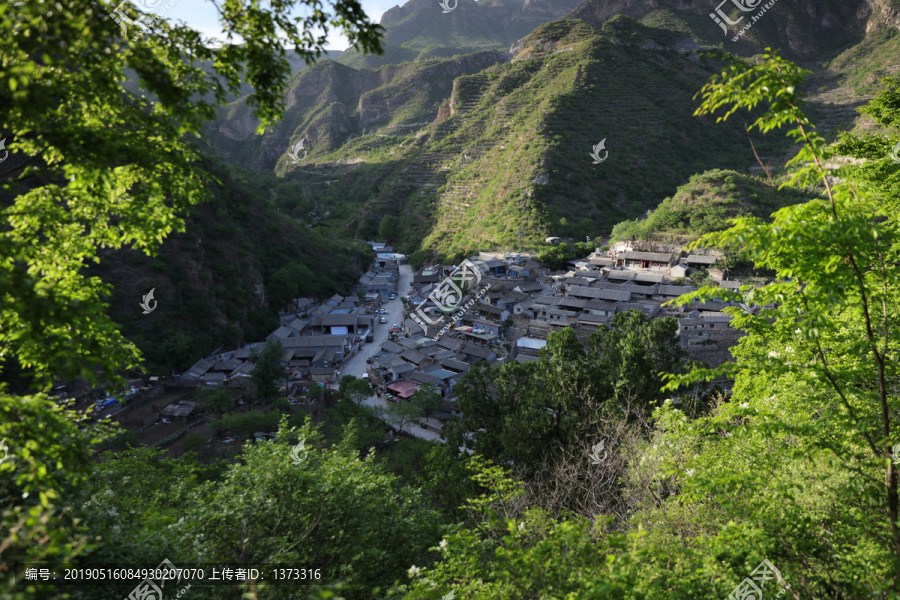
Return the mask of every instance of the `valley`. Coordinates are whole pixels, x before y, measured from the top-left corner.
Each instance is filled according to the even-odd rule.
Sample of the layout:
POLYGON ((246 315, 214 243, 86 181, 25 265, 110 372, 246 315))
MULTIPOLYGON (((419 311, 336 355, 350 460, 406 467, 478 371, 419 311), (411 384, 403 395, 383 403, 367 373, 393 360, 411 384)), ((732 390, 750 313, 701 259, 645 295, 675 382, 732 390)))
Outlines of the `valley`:
POLYGON ((0 13, 0 308, 0 597, 4 600, 169 600, 551 600, 678 598, 900 599, 900 35, 900 11, 895 0, 410 0, 392 7, 367 0, 207 3, 177 5, 188 21, 159 17, 146 2, 23 0, 0 13), (159 566, 182 570, 176 582, 160 576, 159 566))

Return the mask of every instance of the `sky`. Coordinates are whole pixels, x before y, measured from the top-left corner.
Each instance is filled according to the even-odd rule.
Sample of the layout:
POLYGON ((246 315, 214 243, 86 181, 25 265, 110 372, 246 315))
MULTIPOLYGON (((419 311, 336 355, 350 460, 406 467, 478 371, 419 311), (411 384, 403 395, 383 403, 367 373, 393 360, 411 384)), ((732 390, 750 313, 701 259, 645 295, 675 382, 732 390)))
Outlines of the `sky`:
MULTIPOLYGON (((176 21, 182 21, 205 36, 211 37, 224 41, 225 37, 222 32, 215 6, 210 0, 132 0, 136 7, 145 12, 157 14, 176 21)), ((394 6, 405 4, 406 0, 360 0, 363 10, 370 19, 376 23, 380 22, 382 14, 394 6)), ((349 45, 345 37, 331 31, 326 46, 330 50, 346 50, 349 45)), ((298 9, 295 14, 300 17, 303 13, 298 9)), ((323 4, 328 5, 327 0, 323 4)))

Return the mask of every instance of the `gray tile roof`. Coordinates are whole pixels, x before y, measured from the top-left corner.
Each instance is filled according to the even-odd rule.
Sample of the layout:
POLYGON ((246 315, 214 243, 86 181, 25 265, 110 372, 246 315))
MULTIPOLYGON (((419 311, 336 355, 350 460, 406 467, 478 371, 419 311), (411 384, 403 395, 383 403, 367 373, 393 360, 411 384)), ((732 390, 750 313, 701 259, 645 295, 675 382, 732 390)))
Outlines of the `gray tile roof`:
POLYGON ((670 262, 673 258, 673 254, 669 253, 639 252, 624 252, 620 258, 627 260, 641 260, 659 262, 670 262))
POLYGON ((469 370, 470 366, 468 363, 454 359, 446 359, 442 361, 442 366, 447 369, 457 372, 461 372, 463 373, 469 370))
POLYGON ((698 264, 713 265, 717 262, 717 258, 715 256, 695 255, 689 255, 685 261, 689 264, 693 263, 698 264))
POLYGON ((569 295, 577 298, 606 300, 613 301, 629 301, 631 298, 631 292, 626 289, 616 290, 609 290, 597 288, 577 287, 569 290, 569 295))

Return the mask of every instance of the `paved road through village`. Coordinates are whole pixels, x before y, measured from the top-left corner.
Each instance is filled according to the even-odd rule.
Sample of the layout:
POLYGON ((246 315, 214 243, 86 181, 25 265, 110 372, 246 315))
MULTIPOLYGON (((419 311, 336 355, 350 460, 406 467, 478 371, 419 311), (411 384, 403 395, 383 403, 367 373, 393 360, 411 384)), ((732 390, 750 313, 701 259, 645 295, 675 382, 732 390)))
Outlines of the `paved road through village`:
MULTIPOLYGON (((403 311, 403 305, 400 298, 405 296, 410 289, 413 273, 409 264, 400 265, 398 286, 398 295, 395 300, 384 303, 383 307, 389 311, 386 317, 386 323, 380 324, 380 318, 376 320, 373 343, 363 345, 360 351, 345 364, 341 370, 340 376, 349 375, 361 377, 365 374, 367 365, 366 360, 375 354, 381 349, 381 345, 388 339, 388 330, 394 324, 402 325, 403 311)), ((404 431, 420 438, 441 442, 440 435, 430 430, 422 429, 417 422, 406 427, 404 431)), ((386 399, 373 396, 363 402, 363 405, 388 407, 386 399)))

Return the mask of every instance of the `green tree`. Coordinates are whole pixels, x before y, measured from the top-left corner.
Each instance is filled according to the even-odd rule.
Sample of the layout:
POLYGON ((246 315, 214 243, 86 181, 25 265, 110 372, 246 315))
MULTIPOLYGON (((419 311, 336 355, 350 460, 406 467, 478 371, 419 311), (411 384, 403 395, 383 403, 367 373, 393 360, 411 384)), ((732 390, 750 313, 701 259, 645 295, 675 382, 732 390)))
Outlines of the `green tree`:
POLYGON ((366 378, 359 378, 349 375, 344 375, 339 382, 339 391, 342 398, 353 402, 356 404, 360 404, 365 400, 374 395, 374 391, 366 378))
POLYGON ((257 347, 250 351, 250 360, 256 365, 251 372, 251 379, 254 385, 256 393, 258 399, 264 402, 273 399, 278 396, 280 387, 286 378, 285 370, 282 365, 283 347, 280 341, 273 338, 267 342, 261 352, 257 347))
POLYGON ((221 415, 231 410, 233 406, 233 400, 228 391, 220 388, 201 388, 196 395, 196 399, 205 405, 207 409, 214 414, 221 415))
MULTIPOLYGON (((0 454, 4 459, 0 464, 0 496, 4 499, 0 514, 0 562, 7 564, 17 561, 44 562, 55 560, 71 560, 91 548, 91 540, 88 534, 65 508, 90 476, 94 460, 91 455, 100 448, 100 444, 113 433, 107 426, 76 417, 69 407, 60 407, 43 395, 23 396, 9 396, 0 386, 0 454)), ((22 580, 24 574, 7 572, 0 580, 0 595, 18 600, 34 597, 39 589, 22 580)))
POLYGON ((307 266, 297 263, 293 263, 276 271, 268 284, 267 289, 269 303, 272 307, 280 309, 287 305, 292 299, 304 296, 316 296, 319 290, 316 276, 307 266))
POLYGON ((549 246, 541 249, 538 254, 537 260, 545 265, 552 270, 560 270, 565 268, 567 261, 571 260, 575 257, 568 244, 564 242, 554 246, 549 246))
POLYGON ((185 453, 191 452, 195 453, 198 458, 202 459, 207 454, 207 440, 206 436, 200 433, 188 433, 182 441, 182 448, 185 453))
POLYGON ((0 294, 5 298, 0 309, 0 356, 14 356, 42 382, 48 383, 58 376, 116 377, 119 370, 138 366, 141 354, 119 333, 103 302, 111 290, 96 277, 84 276, 85 265, 99 261, 98 248, 130 247, 152 255, 170 232, 184 232, 184 215, 189 207, 209 197, 209 182, 200 157, 184 134, 200 135, 202 123, 215 117, 215 108, 247 83, 256 90, 247 98, 262 131, 279 118, 285 107, 284 91, 291 71, 285 41, 309 64, 324 51, 327 30, 341 29, 353 45, 365 51, 381 51, 380 26, 369 22, 357 0, 334 0, 331 13, 317 0, 290 0, 257 10, 241 2, 216 4, 225 36, 237 35, 242 41, 209 48, 196 31, 140 11, 128 3, 118 8, 132 20, 146 23, 145 35, 136 35, 135 25, 124 40, 110 4, 94 0, 80 0, 48 10, 41 0, 28 0, 0 8, 0 87, 6 91, 2 128, 10 158, 0 171, 4 199, 0 205, 0 294), (123 73, 130 72, 147 95, 129 93, 123 73), (293 18, 296 7, 312 6, 305 16, 293 18))
MULTIPOLYGON (((375 460, 359 461, 355 442, 350 435, 333 448, 322 447, 321 435, 308 425, 296 430, 282 427, 276 443, 259 444, 244 451, 243 463, 232 465, 224 481, 199 485, 184 504, 184 521, 167 531, 179 536, 185 546, 203 551, 205 560, 220 561, 291 563, 322 566, 321 580, 330 584, 343 580, 345 586, 340 595, 348 600, 373 598, 372 587, 387 588, 441 538, 440 516, 424 506, 420 492, 387 475, 375 460), (309 459, 296 466, 289 454, 299 438, 309 450, 309 459)), ((276 598, 294 597, 297 590, 286 590, 276 598)))
POLYGON ((676 320, 672 317, 650 320, 637 310, 615 315, 611 328, 600 328, 591 336, 587 351, 569 327, 550 334, 537 362, 521 364, 512 361, 497 368, 477 363, 456 386, 457 404, 463 418, 444 427, 449 446, 457 447, 466 444, 485 457, 499 461, 511 460, 525 468, 537 466, 580 441, 601 437, 601 424, 605 421, 626 419, 643 422, 648 419, 655 403, 664 399, 662 372, 685 372, 690 366, 678 344, 676 320))
MULTIPOLYGON (((211 49, 197 31, 142 12, 127 3, 119 7, 130 19, 147 23, 146 34, 125 39, 113 15, 114 4, 90 0, 62 3, 50 10, 41 0, 25 0, 15 5, 0 3, 0 89, 4 100, 0 126, 10 155, 0 168, 0 369, 10 357, 40 386, 81 376, 91 383, 104 379, 122 382, 121 373, 140 364, 140 352, 120 334, 105 304, 111 288, 85 272, 88 265, 107 260, 101 249, 130 247, 152 255, 171 232, 183 232, 185 211, 208 196, 210 178, 188 135, 199 136, 203 122, 215 117, 215 108, 247 83, 256 90, 248 100, 259 120, 260 131, 278 119, 285 108, 284 91, 291 69, 284 41, 310 63, 323 52, 327 31, 338 27, 362 51, 381 51, 380 26, 370 23, 356 0, 337 0, 328 8, 317 0, 276 3, 262 9, 241 1, 216 5, 225 35, 237 35, 241 41, 211 49), (293 18, 296 6, 311 6, 305 17, 293 18), (129 92, 131 82, 142 86, 145 96, 129 92)), ((86 531, 75 524, 71 510, 80 482, 92 474, 91 452, 105 433, 61 411, 42 395, 12 397, 0 388, 0 435, 16 457, 0 464, 0 495, 3 499, 0 554, 31 562, 64 561, 88 548, 86 531)), ((5 575, 0 583, 0 596, 16 599, 33 598, 37 590, 5 575)), ((109 531, 92 519, 93 533, 109 531)), ((148 554, 133 562, 151 562, 159 557, 148 554)))
POLYGON ((399 221, 398 217, 391 215, 385 215, 382 219, 380 223, 378 232, 379 238, 393 243, 397 238, 399 231, 399 221))
MULTIPOLYGON (((790 443, 778 457, 766 454, 767 465, 781 460, 819 464, 824 453, 832 457, 808 486, 779 487, 777 480, 758 488, 747 481, 747 502, 757 501, 773 515, 786 503, 800 501, 808 522, 803 536, 811 554, 845 541, 867 547, 867 556, 836 564, 825 551, 816 572, 859 568, 866 559, 882 566, 869 581, 870 589, 900 591, 900 531, 898 521, 897 467, 890 459, 900 401, 892 384, 900 375, 899 363, 891 358, 897 351, 898 270, 888 262, 897 248, 889 208, 896 203, 896 189, 883 196, 870 185, 872 170, 881 170, 896 179, 898 167, 882 159, 873 167, 846 166, 834 172, 824 166, 838 149, 829 148, 802 111, 801 85, 806 72, 770 50, 752 65, 732 58, 727 68, 702 89, 703 102, 697 114, 708 114, 725 107, 721 121, 738 111, 766 103, 767 109, 751 126, 765 132, 784 127, 802 149, 790 163, 798 167, 784 186, 820 185, 825 197, 776 211, 770 224, 753 217, 737 218, 728 230, 703 236, 696 245, 726 248, 741 247, 757 267, 776 271, 776 281, 753 291, 758 304, 772 306, 752 315, 732 309, 734 325, 748 332, 735 352, 737 361, 712 370, 699 368, 687 377, 674 377, 671 385, 725 375, 736 378, 735 396, 745 401, 739 409, 716 416, 714 424, 703 423, 700 428, 738 422, 743 426, 724 430, 744 438, 779 436, 790 443), (825 493, 837 505, 860 507, 823 521, 813 516, 825 493), (824 482, 845 479, 859 482, 858 486, 841 486, 824 482), (830 542, 822 540, 827 528, 830 542)), ((730 470, 717 467, 695 485, 698 496, 747 469, 747 462, 734 461, 730 470)), ((683 302, 710 297, 737 299, 739 294, 707 287, 681 298, 683 302)), ((831 583, 819 578, 806 583, 805 595, 820 596, 831 583)), ((895 105, 896 92, 893 98, 878 106, 895 105)), ((786 562, 799 559, 783 554, 786 562)), ((848 591, 857 584, 847 580, 848 591)))
POLYGON ((440 392, 435 385, 425 383, 419 386, 409 400, 420 409, 426 417, 439 410, 443 405, 444 400, 440 392))
POLYGON ((398 431, 405 431, 408 426, 416 422, 422 415, 421 409, 415 405, 409 402, 401 400, 397 402, 389 402, 386 408, 383 408, 379 415, 382 418, 398 431))
POLYGON ((317 384, 312 384, 308 389, 308 396, 313 402, 317 402, 321 401, 324 395, 325 389, 321 386, 317 384))
POLYGON ((286 398, 280 397, 273 400, 273 405, 276 410, 284 414, 287 414, 291 412, 291 408, 290 401, 286 398))

